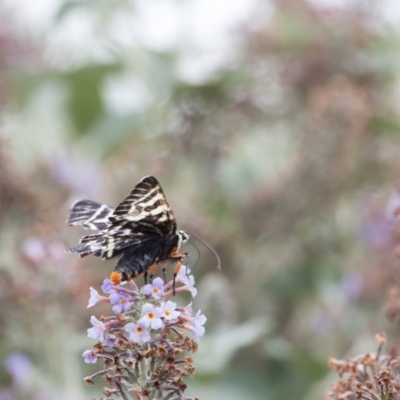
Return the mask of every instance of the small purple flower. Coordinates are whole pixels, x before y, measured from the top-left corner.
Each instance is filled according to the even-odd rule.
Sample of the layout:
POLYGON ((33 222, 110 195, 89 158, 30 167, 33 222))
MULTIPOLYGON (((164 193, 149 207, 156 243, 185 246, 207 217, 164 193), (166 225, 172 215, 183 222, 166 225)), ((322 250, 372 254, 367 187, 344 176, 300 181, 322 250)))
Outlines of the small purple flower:
POLYGON ((106 278, 106 280, 105 278, 101 287, 104 293, 110 293, 114 286, 110 279, 106 278))
POLYGON ((100 298, 100 296, 98 292, 92 287, 90 287, 90 296, 87 308, 89 308, 93 306, 99 302, 100 298))
POLYGON ((195 281, 193 275, 190 274, 190 269, 186 266, 182 265, 177 275, 177 281, 184 283, 185 286, 180 288, 179 287, 180 291, 185 290, 191 291, 190 292, 192 296, 192 297, 196 297, 197 293, 197 289, 194 287, 195 281))
POLYGON ((194 285, 194 279, 193 275, 190 274, 191 272, 188 266, 182 265, 181 266, 178 272, 177 277, 176 279, 181 282, 187 285, 194 285))
POLYGON ((184 327, 193 333, 193 336, 197 339, 204 335, 205 329, 203 326, 207 319, 203 314, 202 315, 200 310, 196 313, 195 317, 190 317, 183 315, 180 316, 180 320, 187 321, 191 324, 184 324, 184 327))
POLYGON ((177 318, 180 314, 180 312, 175 310, 177 305, 177 304, 171 301, 166 301, 168 302, 162 302, 159 308, 158 308, 162 313, 162 317, 166 319, 167 320, 172 320, 177 318))
POLYGON ((150 296, 153 298, 158 300, 162 298, 164 293, 164 283, 162 279, 158 277, 156 278, 155 278, 151 284, 148 284, 143 287, 143 292, 146 296, 150 296))
POLYGON ((177 307, 177 311, 178 310, 183 313, 184 313, 185 316, 191 316, 193 312, 192 307, 192 302, 191 302, 185 307, 177 307))
POLYGON ((192 286, 186 285, 187 286, 187 290, 190 291, 191 294, 193 298, 197 296, 197 290, 196 288, 192 286))
POLYGON ((192 322, 194 329, 193 334, 195 338, 199 338, 204 335, 205 329, 203 326, 207 319, 204 315, 203 313, 202 315, 200 310, 199 310, 194 317, 192 322))
POLYGON ((126 297, 124 293, 120 292, 113 291, 110 296, 110 301, 113 305, 112 309, 114 313, 118 314, 120 313, 129 311, 131 308, 131 304, 132 304, 126 297))
POLYGON ((149 326, 153 329, 160 329, 164 327, 164 325, 161 319, 162 315, 163 317, 163 312, 159 307, 155 308, 152 304, 148 303, 147 303, 143 305, 142 310, 142 317, 139 321, 143 321, 146 325, 148 328, 149 326))
POLYGON ((106 339, 106 343, 105 346, 108 347, 112 348, 113 347, 118 343, 118 339, 115 335, 109 334, 106 339))
POLYGON ((99 339, 102 343, 104 340, 104 333, 106 328, 103 322, 99 321, 95 316, 91 316, 90 321, 94 327, 87 329, 88 337, 94 339, 99 339))
POLYGON ((197 339, 198 339, 203 336, 205 332, 205 328, 202 326, 193 326, 194 330, 193 331, 193 336, 197 339))
POLYGON ((84 361, 87 363, 96 363, 97 361, 97 353, 93 350, 87 350, 81 355, 84 357, 84 361))
POLYGON ((129 341, 136 343, 142 342, 145 343, 149 341, 150 339, 150 335, 148 331, 147 330, 147 326, 145 322, 141 320, 139 320, 137 324, 133 323, 128 323, 125 327, 125 331, 129 333, 129 341))
POLYGON ((90 287, 90 297, 89 299, 87 308, 89 308, 93 306, 99 302, 110 302, 110 301, 109 297, 102 296, 92 287, 90 287))
POLYGON ((191 302, 186 306, 185 311, 187 315, 191 316, 193 312, 192 306, 192 302, 191 302))
POLYGON ((207 319, 204 315, 203 313, 202 315, 200 309, 196 314, 192 321, 193 325, 200 326, 204 325, 207 319))

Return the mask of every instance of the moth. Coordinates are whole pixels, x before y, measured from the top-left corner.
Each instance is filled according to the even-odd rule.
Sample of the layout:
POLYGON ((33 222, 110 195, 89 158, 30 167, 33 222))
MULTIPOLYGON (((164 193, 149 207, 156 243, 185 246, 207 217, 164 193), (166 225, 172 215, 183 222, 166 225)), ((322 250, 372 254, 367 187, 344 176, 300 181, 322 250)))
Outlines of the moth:
MULTIPOLYGON (((183 260, 187 257, 187 253, 180 253, 179 250, 182 244, 188 241, 190 235, 181 230, 177 230, 177 224, 172 210, 157 179, 152 176, 146 176, 140 180, 128 196, 115 208, 90 200, 81 200, 74 203, 71 208, 69 217, 66 223, 71 226, 77 225, 89 230, 94 230, 98 233, 83 236, 80 240, 79 245, 66 250, 72 253, 77 253, 81 258, 91 254, 106 260, 119 257, 114 269, 118 274, 121 281, 132 279, 144 273, 145 283, 149 275, 151 280, 154 275, 158 264, 162 264, 164 273, 168 260, 175 263, 174 278, 183 260)), ((220 261, 218 256, 210 246, 201 241, 206 246, 216 255, 218 262, 218 269, 220 269, 220 261)))

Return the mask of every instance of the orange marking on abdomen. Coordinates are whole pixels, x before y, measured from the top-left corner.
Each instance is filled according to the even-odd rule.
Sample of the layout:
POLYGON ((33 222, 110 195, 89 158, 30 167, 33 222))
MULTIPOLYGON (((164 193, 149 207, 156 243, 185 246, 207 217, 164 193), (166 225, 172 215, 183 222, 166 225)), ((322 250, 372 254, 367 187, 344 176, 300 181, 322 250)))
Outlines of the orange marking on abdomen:
POLYGON ((178 248, 177 247, 173 247, 169 254, 169 256, 174 256, 177 252, 178 248))
POLYGON ((114 271, 110 274, 110 281, 115 285, 119 285, 121 283, 122 279, 122 274, 120 272, 114 271))

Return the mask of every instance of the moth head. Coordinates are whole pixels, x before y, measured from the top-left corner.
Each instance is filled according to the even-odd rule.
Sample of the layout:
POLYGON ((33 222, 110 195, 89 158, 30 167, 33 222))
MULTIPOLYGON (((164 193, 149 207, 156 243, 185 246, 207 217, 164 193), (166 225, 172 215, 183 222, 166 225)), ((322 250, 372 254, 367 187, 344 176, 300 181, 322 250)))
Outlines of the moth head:
POLYGON ((178 247, 179 249, 180 245, 188 241, 189 239, 189 235, 183 231, 182 230, 178 230, 177 232, 178 238, 178 247))

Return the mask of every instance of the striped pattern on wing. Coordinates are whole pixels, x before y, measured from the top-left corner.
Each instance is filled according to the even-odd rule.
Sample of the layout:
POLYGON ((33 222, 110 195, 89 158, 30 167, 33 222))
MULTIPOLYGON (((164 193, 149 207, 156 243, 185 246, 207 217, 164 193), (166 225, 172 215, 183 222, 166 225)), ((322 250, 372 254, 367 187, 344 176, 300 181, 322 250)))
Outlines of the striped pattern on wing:
POLYGON ((148 176, 143 178, 134 188, 125 200, 120 203, 109 218, 110 226, 105 237, 105 242, 103 248, 102 258, 105 259, 113 258, 120 250, 128 247, 131 245, 138 244, 153 238, 163 238, 175 232, 177 228, 175 218, 158 181, 153 176, 148 176))
POLYGON ((110 215, 112 215, 114 208, 108 206, 100 203, 89 200, 82 200, 74 203, 71 208, 69 218, 66 223, 71 226, 73 225, 77 225, 81 226, 85 229, 90 230, 94 230, 103 231, 109 228, 111 224, 109 220, 110 215))
POLYGON ((72 253, 77 253, 80 257, 84 257, 90 254, 92 254, 97 257, 101 257, 103 252, 103 248, 105 241, 104 235, 98 234, 96 235, 91 235, 85 236, 80 240, 80 244, 75 247, 67 249, 67 252, 72 253))
POLYGON ((92 254, 107 260, 119 256, 119 260, 114 270, 120 273, 122 280, 133 278, 144 272, 146 280, 149 267, 158 263, 169 260, 178 260, 184 256, 177 252, 179 245, 189 237, 182 231, 178 231, 173 213, 157 180, 153 177, 147 176, 139 182, 125 200, 120 203, 115 209, 89 200, 83 200, 73 204, 67 224, 72 225, 79 225, 87 229, 94 229, 98 231, 81 238, 79 245, 68 250, 82 257, 92 254))
POLYGON ((146 176, 135 187, 125 200, 116 207, 110 218, 112 225, 108 233, 112 234, 113 226, 117 226, 122 227, 120 223, 123 223, 123 228, 127 228, 133 231, 139 231, 146 235, 165 237, 169 234, 176 232, 177 228, 175 218, 162 189, 157 180, 151 176, 146 176))
POLYGON ((76 252, 82 257, 91 254, 106 259, 110 259, 120 254, 122 250, 132 246, 138 246, 154 239, 162 239, 176 232, 176 223, 173 213, 157 180, 151 176, 146 176, 135 187, 125 200, 120 203, 115 209, 89 200, 84 200, 74 204, 71 210, 71 216, 67 223, 71 225, 80 225, 88 229, 99 229, 99 234, 88 235, 81 238, 79 246, 69 249, 70 252, 76 252))

